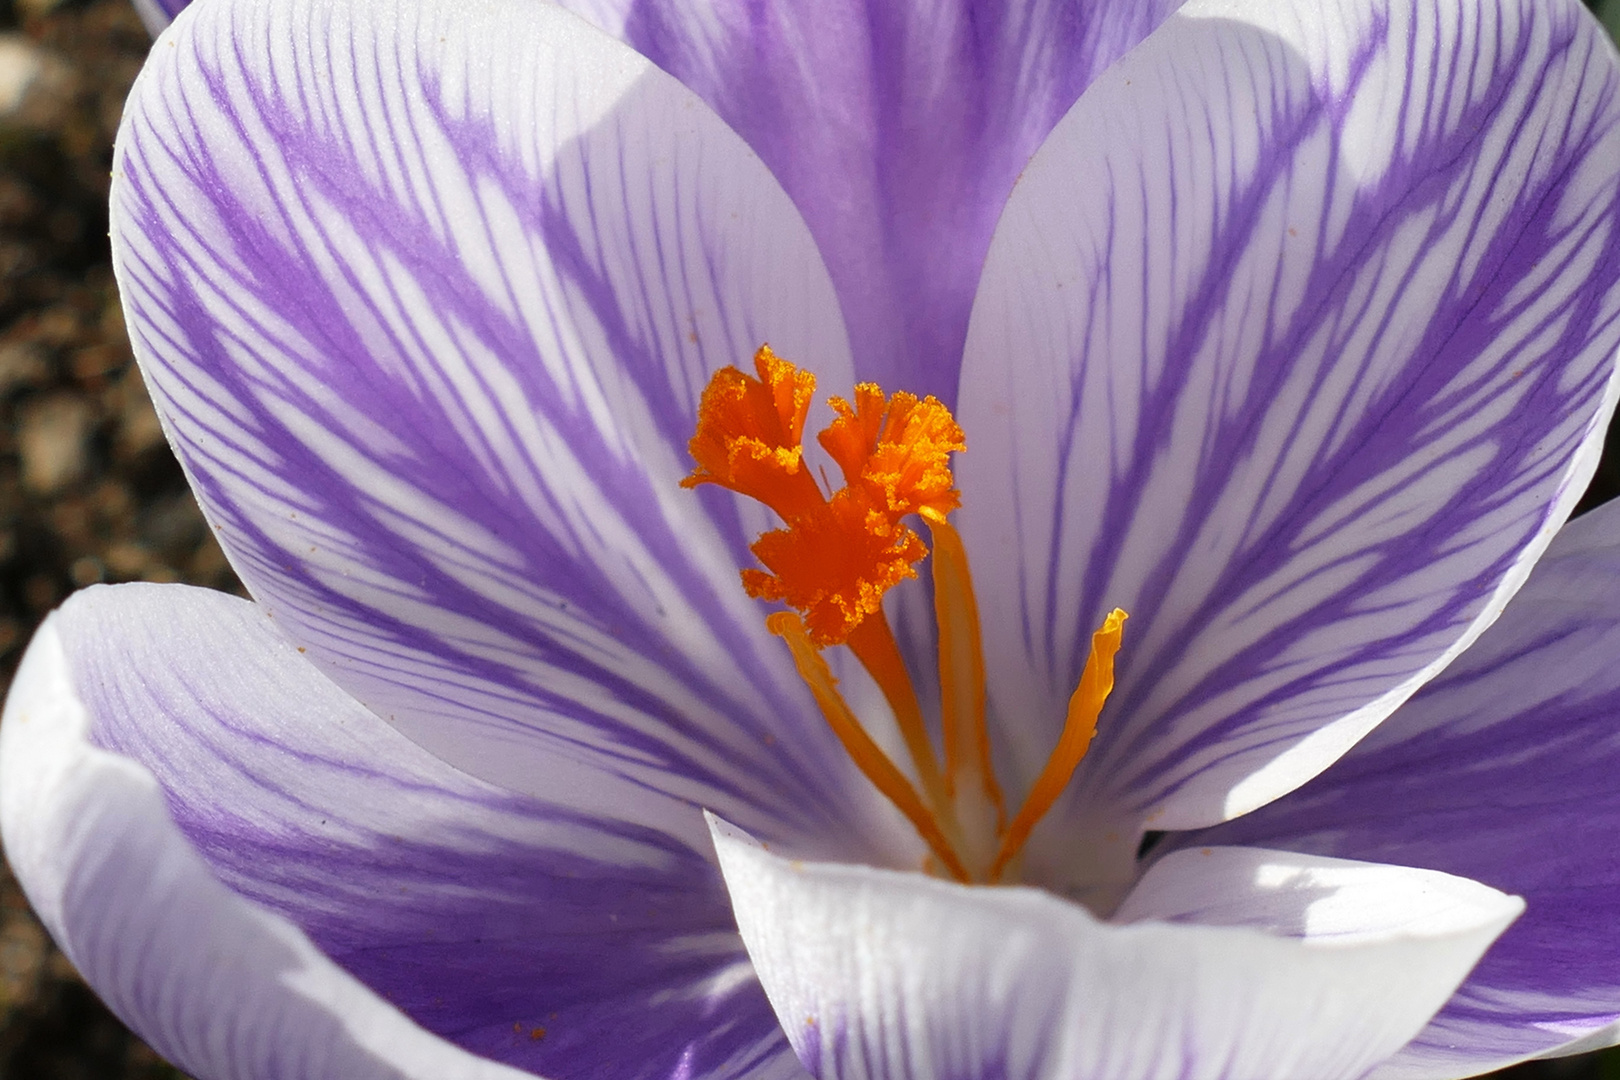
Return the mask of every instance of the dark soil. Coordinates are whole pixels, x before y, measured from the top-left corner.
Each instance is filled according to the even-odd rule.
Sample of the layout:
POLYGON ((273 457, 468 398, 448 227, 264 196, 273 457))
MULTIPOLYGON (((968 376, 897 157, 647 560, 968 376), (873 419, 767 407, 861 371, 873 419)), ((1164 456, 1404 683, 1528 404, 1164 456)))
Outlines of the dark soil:
MULTIPOLYGON (((36 68, 30 92, 0 115, 0 682, 6 683, 39 620, 76 588, 100 581, 184 581, 228 590, 240 589, 188 492, 183 475, 166 444, 130 355, 109 263, 106 208, 113 138, 124 98, 150 43, 144 28, 124 0, 21 10, 0 0, 0 60, 36 68)), ((136 1038, 103 1006, 45 934, 7 870, 0 878, 0 1080, 173 1080, 182 1076, 136 1038)))
MULTIPOLYGON (((38 67, 32 90, 19 104, 7 105, 0 71, 0 693, 39 620, 76 588, 103 581, 181 581, 229 590, 241 589, 187 491, 131 360, 109 264, 106 212, 112 140, 125 95, 150 42, 126 0, 0 0, 0 61, 21 51, 38 67)), ((126 1030, 87 989, 63 955, 53 947, 9 873, 0 868, 0 1080, 172 1080, 181 1076, 126 1030)), ((1502 1075, 1520 1079, 1620 1080, 1620 1057, 1612 1053, 1520 1067, 1502 1075)), ((1620 493, 1620 455, 1609 456, 1586 506, 1620 493)))

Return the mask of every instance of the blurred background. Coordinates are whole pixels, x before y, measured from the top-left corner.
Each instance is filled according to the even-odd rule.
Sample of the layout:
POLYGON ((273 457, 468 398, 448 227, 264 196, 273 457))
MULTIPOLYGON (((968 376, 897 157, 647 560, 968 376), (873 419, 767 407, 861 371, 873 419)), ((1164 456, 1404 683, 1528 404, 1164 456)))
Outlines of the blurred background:
MULTIPOLYGON (((242 589, 201 518, 163 435, 131 358, 109 262, 106 210, 113 142, 123 101, 151 41, 126 0, 0 0, 0 696, 39 620, 76 588, 104 581, 180 581, 238 592, 242 589)), ((176 1080, 184 1075, 164 1063, 100 1004, 41 928, 8 870, 0 866, 0 1080, 176 1080)), ((1620 1049, 1559 1061, 1527 1064, 1496 1075, 1521 1080, 1620 1080, 1620 1049)), ((1619 424, 1583 510, 1620 494, 1619 424)), ((1620 31, 1620 0, 1592 4, 1613 32, 1620 31)))

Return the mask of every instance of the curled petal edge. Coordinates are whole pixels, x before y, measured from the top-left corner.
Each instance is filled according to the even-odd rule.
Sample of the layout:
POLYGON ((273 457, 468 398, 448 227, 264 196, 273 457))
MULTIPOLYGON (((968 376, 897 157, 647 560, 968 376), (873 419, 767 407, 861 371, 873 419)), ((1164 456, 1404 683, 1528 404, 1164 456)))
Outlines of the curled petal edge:
POLYGON ((741 932, 756 971, 801 1062, 818 1078, 880 1076, 888 1080, 937 1080, 994 1075, 1107 1078, 1148 1075, 1355 1078, 1400 1049, 1439 1010, 1486 949, 1523 910, 1523 901, 1465 878, 1335 859, 1302 866, 1299 856, 1236 848, 1212 853, 1211 883, 1223 902, 1250 898, 1243 911, 1188 909, 1183 882, 1189 867, 1168 867, 1127 925, 1102 921, 1081 906, 1032 887, 978 888, 863 866, 805 863, 776 855, 711 814, 710 827, 741 932), (1293 876, 1287 882, 1249 881, 1275 854, 1293 876), (1284 914, 1305 917, 1299 932, 1264 932, 1284 914))
POLYGON ((59 946, 113 1011, 163 1056, 198 1077, 402 1077, 425 1080, 518 1080, 531 1075, 469 1054, 423 1030, 332 962, 291 922, 233 893, 214 877, 174 824, 155 780, 145 768, 90 743, 90 715, 75 686, 55 614, 44 623, 26 652, 0 721, 0 838, 26 895, 59 946))

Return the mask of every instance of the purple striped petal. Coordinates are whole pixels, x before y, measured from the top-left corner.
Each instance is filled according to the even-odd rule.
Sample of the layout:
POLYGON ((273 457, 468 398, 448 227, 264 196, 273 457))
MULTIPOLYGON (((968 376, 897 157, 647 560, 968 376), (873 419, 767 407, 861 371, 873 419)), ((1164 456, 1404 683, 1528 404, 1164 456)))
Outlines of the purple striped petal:
POLYGON ((1501 619, 1465 654, 1331 769, 1298 792, 1251 815, 1185 842, 1251 843, 1441 869, 1524 894, 1528 912, 1494 947, 1434 1023, 1384 1072, 1391 1077, 1439 1077, 1482 1072, 1524 1057, 1574 1051, 1620 1041, 1620 858, 1613 839, 1620 828, 1620 503, 1611 503, 1567 525, 1501 619))
POLYGON ((476 1056, 426 1032, 321 952, 291 920, 224 887, 171 819, 153 776, 136 763, 91 744, 96 705, 80 696, 88 687, 71 659, 73 614, 58 613, 41 628, 17 673, 0 726, 0 825, 7 857, 31 903, 69 959, 117 1014, 163 1055, 202 1080, 404 1080, 517 1080, 525 1074, 476 1056))
POLYGON ((1386 3, 1198 3, 1185 8, 1088 90, 1023 176, 993 245, 968 344, 961 417, 970 444, 960 468, 963 532, 981 575, 994 710, 1005 719, 1011 790, 1024 788, 1054 743, 1094 629, 1114 605, 1129 611, 1117 685, 1069 798, 1033 841, 1027 879, 1055 883, 1129 869, 1139 829, 1201 827, 1264 805, 1326 767, 1469 643, 1498 614, 1583 489, 1613 405, 1620 308, 1620 117, 1614 48, 1575 2, 1392 0, 1386 3), (1107 849, 1089 869, 1076 854, 1078 829, 1107 849))
POLYGON ((741 931, 765 988, 799 1057, 816 1077, 942 1080, 1179 1077, 1357 1078, 1419 1030, 1523 904, 1484 886, 1446 875, 1246 850, 1195 852, 1160 864, 1140 886, 1134 925, 1109 925, 1046 892, 1024 888, 970 888, 874 868, 785 861, 718 821, 714 837, 741 931))
MULTIPOLYGON (((841 387, 853 377, 831 286, 802 222, 759 161, 701 102, 643 59, 557 7, 520 0, 348 3, 339 0, 210 0, 179 19, 142 76, 125 115, 113 199, 115 251, 136 352, 194 487, 241 577, 329 676, 416 741, 477 776, 630 820, 686 822, 693 843, 707 843, 695 805, 724 808, 772 835, 912 864, 918 841, 849 764, 736 574, 768 513, 725 492, 680 490, 699 394, 713 368, 746 360, 765 340, 841 387)), ((856 697, 878 700, 870 684, 850 683, 856 697)))
POLYGON ((953 402, 971 302, 996 221, 1019 173, 1055 123, 1099 73, 1148 35, 1182 0, 760 0, 566 0, 565 5, 623 39, 699 94, 764 160, 804 215, 835 283, 861 378, 953 402))
MULTIPOLYGON (((53 635, 97 751, 75 744, 141 781, 172 845, 231 889, 234 907, 299 929, 305 950, 329 968, 333 963, 424 1028, 467 1052, 553 1078, 785 1078, 801 1075, 748 964, 708 845, 696 852, 676 836, 509 793, 467 777, 415 746, 335 687, 278 634, 260 607, 221 594, 172 586, 126 586, 81 593, 53 619, 53 635)), ((143 957, 133 946, 109 959, 121 969, 87 971, 98 990, 147 994, 188 972, 169 973, 162 952, 143 957)), ((260 1030, 239 1005, 208 1016, 206 994, 184 1016, 160 1018, 183 1032, 206 1022, 236 1041, 260 1030)), ((97 931, 83 920, 123 901, 87 889, 84 913, 63 920, 67 945, 97 931)), ((91 800, 98 824, 121 813, 122 802, 91 800)), ((26 773, 34 759, 7 754, 7 777, 26 773)), ((276 970, 243 960, 243 978, 270 979, 276 970)), ((33 877, 58 871, 48 850, 33 877)), ((121 916, 120 926, 155 918, 149 911, 121 916)), ((43 805, 59 819, 75 805, 43 805)), ((291 1029, 282 1038, 294 1047, 304 1040, 291 1029)), ((109 825, 108 845, 124 834, 109 825)))

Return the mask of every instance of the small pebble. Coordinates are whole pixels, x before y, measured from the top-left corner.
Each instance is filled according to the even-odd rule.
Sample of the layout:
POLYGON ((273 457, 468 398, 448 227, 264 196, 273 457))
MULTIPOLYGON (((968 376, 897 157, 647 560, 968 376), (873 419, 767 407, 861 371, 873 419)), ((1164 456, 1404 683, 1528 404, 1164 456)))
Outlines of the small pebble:
POLYGON ((38 78, 44 66, 44 58, 39 47, 20 34, 2 34, 0 38, 0 118, 9 118, 20 110, 30 89, 38 78))
POLYGON ((41 614, 55 607, 61 595, 56 583, 48 573, 35 573, 24 580, 22 589, 25 602, 36 614, 41 614))
POLYGON ((66 0, 16 0, 16 6, 28 17, 37 19, 49 14, 63 4, 66 0))
POLYGON ((49 371, 49 359, 45 349, 34 342, 12 342, 0 346, 0 394, 5 394, 13 388, 36 384, 44 381, 49 371))
POLYGON ((94 420, 91 404, 82 398, 59 393, 32 403, 23 409, 18 430, 18 440, 24 487, 37 494, 55 493, 75 483, 85 475, 90 465, 90 441, 94 420))
POLYGON ((107 567, 117 576, 130 579, 140 578, 152 559, 151 553, 139 544, 128 542, 119 542, 111 545, 103 552, 107 567))
POLYGON ((70 569, 70 576, 74 583, 81 588, 104 581, 106 574, 106 569, 100 560, 93 556, 84 556, 74 561, 70 569))
POLYGON ((20 1002, 28 1002, 36 992, 41 979, 46 944, 42 928, 30 920, 7 918, 0 926, 0 1006, 9 1008, 20 1002))
POLYGON ((63 125, 73 96, 74 76, 70 66, 58 55, 41 47, 21 33, 0 34, 0 121, 37 130, 52 130, 63 125))

